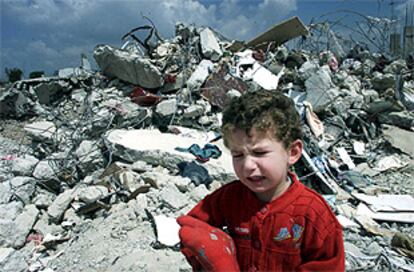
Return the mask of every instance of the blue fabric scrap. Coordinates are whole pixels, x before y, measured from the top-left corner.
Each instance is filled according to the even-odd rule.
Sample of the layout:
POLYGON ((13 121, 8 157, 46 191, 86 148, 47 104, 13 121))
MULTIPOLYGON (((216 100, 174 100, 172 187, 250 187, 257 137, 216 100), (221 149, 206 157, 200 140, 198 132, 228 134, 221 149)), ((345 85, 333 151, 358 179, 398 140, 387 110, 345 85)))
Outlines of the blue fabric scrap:
POLYGON ((175 150, 182 152, 188 152, 194 155, 198 161, 202 162, 206 162, 207 161, 211 158, 215 158, 216 159, 220 157, 222 153, 220 149, 215 145, 213 144, 208 143, 202 148, 197 144, 193 144, 188 148, 176 147, 175 150))

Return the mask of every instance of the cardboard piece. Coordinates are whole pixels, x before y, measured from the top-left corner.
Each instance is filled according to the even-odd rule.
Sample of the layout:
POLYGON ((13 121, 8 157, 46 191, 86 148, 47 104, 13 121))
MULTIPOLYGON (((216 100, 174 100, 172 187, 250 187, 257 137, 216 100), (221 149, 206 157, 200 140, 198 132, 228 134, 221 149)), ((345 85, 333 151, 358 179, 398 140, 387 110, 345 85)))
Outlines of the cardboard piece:
POLYGON ((300 36, 305 36, 309 34, 308 30, 298 17, 293 17, 274 26, 268 30, 248 42, 246 46, 260 48, 265 48, 269 42, 273 42, 277 45, 281 45, 287 41, 300 36))

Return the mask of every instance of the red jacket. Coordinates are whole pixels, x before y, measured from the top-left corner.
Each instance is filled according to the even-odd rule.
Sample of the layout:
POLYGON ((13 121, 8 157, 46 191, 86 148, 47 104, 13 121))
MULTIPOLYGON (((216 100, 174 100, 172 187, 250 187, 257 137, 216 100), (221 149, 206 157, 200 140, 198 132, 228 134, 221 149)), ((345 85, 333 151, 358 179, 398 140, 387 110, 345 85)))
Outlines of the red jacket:
POLYGON ((236 244, 238 262, 242 271, 345 271, 345 257, 341 226, 325 200, 318 194, 305 186, 297 180, 296 176, 292 174, 293 183, 285 193, 276 199, 268 203, 262 202, 246 187, 239 180, 229 183, 206 197, 187 214, 204 221, 215 227, 226 227, 236 244))

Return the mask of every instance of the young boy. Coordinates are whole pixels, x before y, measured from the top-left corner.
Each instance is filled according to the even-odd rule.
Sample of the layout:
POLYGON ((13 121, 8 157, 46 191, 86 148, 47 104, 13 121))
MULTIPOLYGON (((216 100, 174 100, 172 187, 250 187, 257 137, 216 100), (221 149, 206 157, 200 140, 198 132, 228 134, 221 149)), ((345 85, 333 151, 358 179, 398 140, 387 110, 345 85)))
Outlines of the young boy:
POLYGON ((182 251, 194 270, 223 271, 344 271, 345 267, 344 248, 341 227, 329 206, 319 194, 304 186, 289 169, 295 163, 301 158, 303 144, 300 119, 291 99, 276 91, 267 91, 262 89, 256 92, 248 92, 238 98, 233 99, 223 112, 222 132, 225 146, 231 151, 235 173, 239 179, 223 186, 202 200, 188 214, 177 219, 181 226, 180 233, 182 251))

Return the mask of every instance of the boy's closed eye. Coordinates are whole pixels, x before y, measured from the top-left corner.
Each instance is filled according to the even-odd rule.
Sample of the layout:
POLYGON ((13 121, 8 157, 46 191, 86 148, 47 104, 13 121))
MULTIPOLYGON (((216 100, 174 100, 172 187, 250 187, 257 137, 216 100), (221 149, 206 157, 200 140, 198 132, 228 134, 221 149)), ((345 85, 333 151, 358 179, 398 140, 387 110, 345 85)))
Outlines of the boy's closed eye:
MULTIPOLYGON (((255 150, 251 152, 251 156, 252 155, 256 157, 261 157, 265 156, 270 152, 266 150, 255 150)), ((244 157, 244 154, 241 152, 232 152, 231 154, 233 158, 237 159, 240 158, 244 157)))
POLYGON ((265 150, 260 150, 256 151, 253 151, 253 155, 259 157, 261 157, 267 155, 269 152, 265 150))
POLYGON ((237 159, 238 158, 242 158, 243 157, 243 153, 232 153, 234 152, 231 153, 232 157, 237 159))

